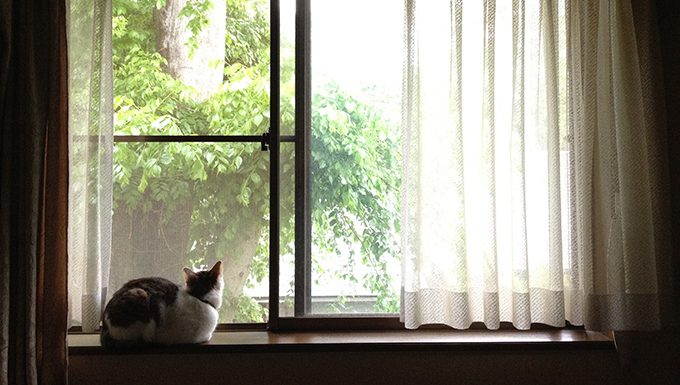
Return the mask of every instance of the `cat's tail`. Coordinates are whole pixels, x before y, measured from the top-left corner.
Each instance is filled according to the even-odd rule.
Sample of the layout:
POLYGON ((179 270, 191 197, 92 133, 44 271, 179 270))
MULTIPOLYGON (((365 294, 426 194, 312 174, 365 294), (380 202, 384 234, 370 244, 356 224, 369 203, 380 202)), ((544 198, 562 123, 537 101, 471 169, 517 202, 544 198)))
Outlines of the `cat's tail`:
POLYGON ((108 349, 112 349, 115 347, 117 340, 113 339, 113 337, 111 336, 107 325, 106 322, 102 322, 102 324, 100 332, 100 342, 101 346, 108 349))
POLYGON ((121 341, 119 341, 113 338, 110 333, 106 322, 103 320, 100 335, 100 345, 106 349, 112 350, 116 350, 120 349, 120 345, 121 341))
POLYGON ((103 321, 100 333, 100 343, 103 348, 107 350, 116 351, 125 351, 137 349, 144 345, 138 341, 118 340, 112 337, 109 331, 108 327, 107 322, 103 321))

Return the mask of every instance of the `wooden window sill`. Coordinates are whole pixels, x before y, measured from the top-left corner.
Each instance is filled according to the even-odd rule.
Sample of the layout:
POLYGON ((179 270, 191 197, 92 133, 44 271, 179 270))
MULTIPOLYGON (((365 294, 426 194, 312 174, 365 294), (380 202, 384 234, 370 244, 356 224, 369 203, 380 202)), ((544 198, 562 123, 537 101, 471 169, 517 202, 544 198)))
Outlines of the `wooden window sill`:
MULTIPOLYGON (((487 330, 387 330, 385 331, 362 331, 284 332, 275 333, 266 331, 219 331, 214 333, 212 340, 204 344, 149 348, 133 352, 137 354, 184 354, 207 353, 319 351, 421 351, 444 350, 517 350, 540 349, 558 350, 565 349, 596 349, 615 350, 613 339, 601 333, 578 330, 536 330, 526 331, 504 330, 491 331, 487 330)), ((68 336, 69 355, 110 354, 123 354, 105 350, 100 346, 98 334, 72 334, 68 336)))

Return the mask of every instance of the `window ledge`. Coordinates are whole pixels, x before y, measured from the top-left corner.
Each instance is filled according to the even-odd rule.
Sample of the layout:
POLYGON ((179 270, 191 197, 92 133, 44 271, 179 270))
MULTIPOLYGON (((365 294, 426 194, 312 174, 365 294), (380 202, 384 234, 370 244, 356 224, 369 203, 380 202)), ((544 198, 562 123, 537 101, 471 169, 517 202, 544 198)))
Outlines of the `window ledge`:
MULTIPOLYGON (((526 331, 504 330, 491 331, 487 330, 389 330, 381 331, 274 332, 262 331, 221 331, 215 332, 211 341, 204 344, 176 346, 161 348, 157 347, 134 351, 135 354, 183 354, 206 353, 321 351, 421 351, 444 350, 477 350, 578 349, 595 349, 614 350, 614 340, 601 333, 578 330, 536 330, 526 331)), ((100 346, 98 334, 72 334, 68 336, 69 355, 110 354, 121 354, 106 350, 100 346)))

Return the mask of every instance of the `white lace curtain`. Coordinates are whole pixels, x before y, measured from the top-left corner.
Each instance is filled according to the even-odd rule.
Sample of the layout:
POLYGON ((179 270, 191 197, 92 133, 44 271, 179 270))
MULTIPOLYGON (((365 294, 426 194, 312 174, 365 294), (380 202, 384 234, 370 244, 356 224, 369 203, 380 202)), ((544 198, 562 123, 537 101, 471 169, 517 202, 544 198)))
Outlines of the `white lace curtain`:
POLYGON ((69 256, 69 326, 82 325, 83 331, 93 331, 98 328, 103 304, 105 300, 111 248, 112 162, 113 140, 113 107, 111 27, 111 0, 69 0, 67 4, 67 30, 69 66, 69 155, 70 172, 68 248, 69 256))
POLYGON ((631 1, 512 0, 405 0, 405 58, 403 93, 402 269, 403 273, 401 317, 408 329, 435 322, 466 329, 473 322, 482 322, 492 330, 505 321, 525 330, 534 322, 563 327, 565 321, 597 330, 651 329, 659 326, 657 253, 662 247, 658 229, 660 218, 658 138, 650 106, 648 40, 635 27, 631 1))

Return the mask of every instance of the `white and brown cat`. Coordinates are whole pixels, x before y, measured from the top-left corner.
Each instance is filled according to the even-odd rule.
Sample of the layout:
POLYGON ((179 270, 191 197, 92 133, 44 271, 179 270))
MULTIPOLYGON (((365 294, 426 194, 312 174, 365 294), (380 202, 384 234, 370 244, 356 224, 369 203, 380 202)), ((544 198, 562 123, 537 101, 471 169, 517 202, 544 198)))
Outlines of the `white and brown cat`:
POLYGON ((222 275, 222 263, 219 261, 209 270, 195 272, 188 268, 184 268, 185 284, 181 286, 163 278, 156 277, 135 279, 128 282, 112 296, 103 313, 100 338, 102 346, 109 348, 127 348, 150 345, 165 345, 201 343, 210 340, 218 321, 218 311, 222 302, 222 293, 224 285, 222 275))

